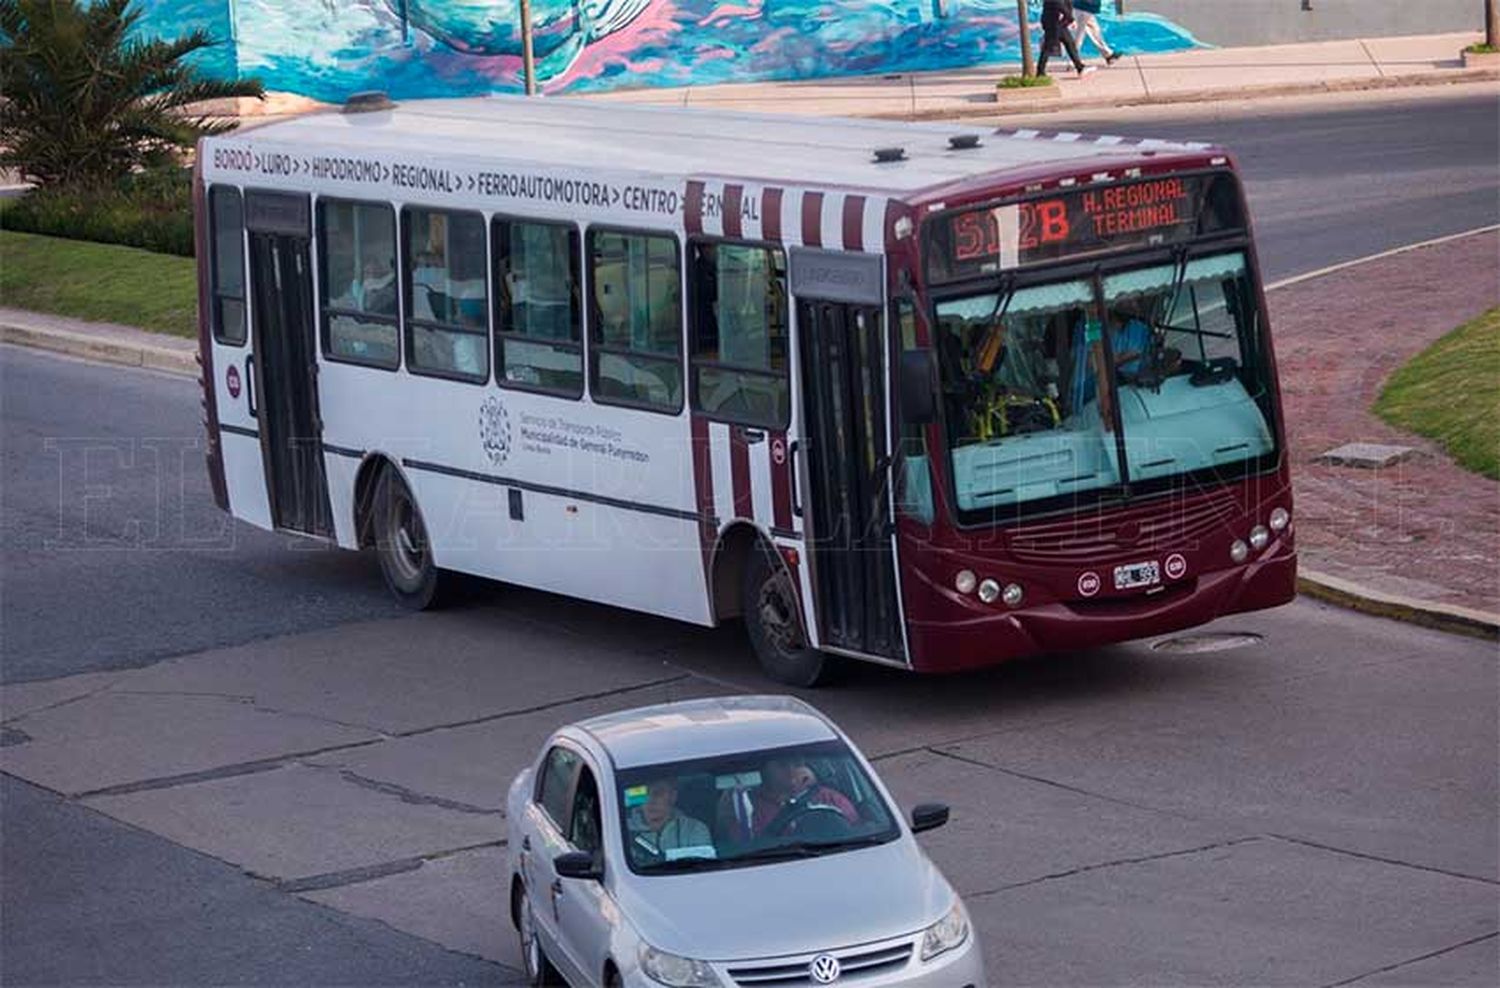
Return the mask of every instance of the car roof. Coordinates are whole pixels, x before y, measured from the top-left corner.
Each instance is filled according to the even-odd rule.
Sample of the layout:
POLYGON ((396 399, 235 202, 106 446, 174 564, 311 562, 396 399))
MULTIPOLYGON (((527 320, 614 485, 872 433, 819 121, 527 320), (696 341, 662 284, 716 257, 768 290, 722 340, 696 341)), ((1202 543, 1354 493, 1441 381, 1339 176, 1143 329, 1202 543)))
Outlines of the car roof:
POLYGON ((813 707, 793 697, 765 695, 706 698, 649 706, 616 712, 581 721, 572 726, 589 735, 604 749, 617 768, 629 768, 837 739, 839 735, 830 722, 813 707))
POLYGON ((980 125, 814 117, 630 104, 613 101, 495 95, 481 98, 404 100, 389 108, 357 113, 318 112, 258 127, 241 135, 257 141, 289 142, 355 156, 383 153, 480 156, 544 167, 596 167, 661 176, 718 176, 769 182, 837 186, 896 196, 1017 169, 1103 167, 1137 157, 1144 148, 1183 150, 1207 145, 1088 137, 1075 133, 1045 135, 1037 131, 997 131, 980 125), (901 161, 877 163, 875 149, 902 148, 901 161), (982 138, 977 145, 953 148, 948 140, 961 135, 982 138))

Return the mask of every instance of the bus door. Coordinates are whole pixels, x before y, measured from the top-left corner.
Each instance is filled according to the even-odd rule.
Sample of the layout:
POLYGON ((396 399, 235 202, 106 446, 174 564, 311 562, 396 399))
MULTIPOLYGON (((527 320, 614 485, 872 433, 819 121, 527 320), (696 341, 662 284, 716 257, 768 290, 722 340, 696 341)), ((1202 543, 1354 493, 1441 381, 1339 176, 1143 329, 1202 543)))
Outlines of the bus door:
POLYGON ((792 257, 793 294, 800 283, 810 291, 799 297, 797 310, 803 392, 803 436, 809 492, 808 523, 821 643, 828 646, 889 658, 904 658, 894 565, 885 387, 886 376, 881 309, 881 258, 798 249, 792 257), (805 294, 859 295, 859 301, 808 298, 805 294))
POLYGON ((306 195, 253 191, 246 193, 246 224, 249 235, 251 310, 258 410, 272 520, 276 528, 323 536, 333 535, 321 439, 321 420, 318 412, 316 338, 310 246, 310 201, 306 195))

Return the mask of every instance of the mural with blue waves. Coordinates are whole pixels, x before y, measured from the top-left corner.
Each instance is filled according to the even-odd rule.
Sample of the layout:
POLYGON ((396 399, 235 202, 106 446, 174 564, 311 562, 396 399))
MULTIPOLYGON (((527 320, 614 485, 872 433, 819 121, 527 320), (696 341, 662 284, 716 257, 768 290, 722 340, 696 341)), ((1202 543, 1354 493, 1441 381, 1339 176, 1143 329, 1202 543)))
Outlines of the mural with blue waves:
MULTIPOLYGON (((1018 62, 1020 52, 1015 0, 531 0, 535 54, 541 88, 547 93, 574 93, 643 86, 681 86, 935 70, 1018 62)), ((192 20, 231 37, 205 64, 221 72, 225 54, 240 74, 257 76, 270 88, 337 102, 357 91, 376 88, 407 98, 513 92, 522 89, 518 0, 143 0, 161 34, 170 35, 192 20)), ((1199 44, 1192 36, 1169 21, 1147 14, 1119 15, 1108 1, 1100 20, 1112 45, 1128 53, 1174 51, 1199 44)), ((1040 0, 1033 0, 1034 18, 1039 18, 1040 0)))

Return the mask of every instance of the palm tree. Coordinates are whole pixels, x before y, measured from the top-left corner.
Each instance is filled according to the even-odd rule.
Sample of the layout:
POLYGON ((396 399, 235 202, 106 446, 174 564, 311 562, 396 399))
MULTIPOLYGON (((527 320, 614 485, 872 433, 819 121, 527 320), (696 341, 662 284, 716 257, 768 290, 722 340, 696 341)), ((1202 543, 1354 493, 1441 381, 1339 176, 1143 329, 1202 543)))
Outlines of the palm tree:
POLYGON ((0 0, 0 162, 40 185, 99 185, 112 182, 141 167, 167 163, 200 137, 231 130, 236 123, 191 111, 191 105, 226 98, 263 96, 263 86, 256 80, 218 80, 204 77, 186 58, 217 43, 201 28, 174 40, 139 40, 132 36, 142 14, 132 0, 0 0))

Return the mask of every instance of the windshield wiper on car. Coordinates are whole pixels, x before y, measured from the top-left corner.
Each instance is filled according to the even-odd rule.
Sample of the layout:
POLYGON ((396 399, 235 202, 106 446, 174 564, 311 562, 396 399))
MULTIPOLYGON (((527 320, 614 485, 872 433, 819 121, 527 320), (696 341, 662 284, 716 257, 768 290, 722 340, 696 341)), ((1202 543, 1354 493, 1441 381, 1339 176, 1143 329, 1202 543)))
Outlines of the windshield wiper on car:
POLYGON ((706 857, 685 857, 637 865, 636 870, 644 874, 655 874, 678 873, 705 870, 712 870, 725 865, 726 859, 706 857))
POLYGON ((892 839, 891 834, 876 834, 867 836, 835 841, 800 841, 763 847, 721 860, 732 862, 776 860, 812 857, 885 843, 892 839))

